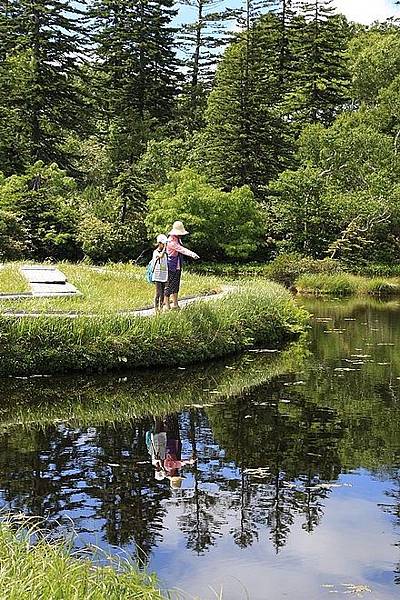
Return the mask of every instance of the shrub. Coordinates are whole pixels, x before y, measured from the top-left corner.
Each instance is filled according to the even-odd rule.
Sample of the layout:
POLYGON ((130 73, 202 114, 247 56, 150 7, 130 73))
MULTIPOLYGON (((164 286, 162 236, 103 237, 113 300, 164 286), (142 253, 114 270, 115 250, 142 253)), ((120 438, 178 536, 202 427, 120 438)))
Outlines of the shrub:
POLYGON ((57 258, 75 259, 79 257, 80 253, 76 238, 76 234, 78 222, 77 193, 75 182, 54 164, 47 166, 41 160, 27 170, 26 174, 19 176, 14 174, 0 183, 0 208, 13 213, 20 223, 22 223, 25 231, 25 240, 26 254, 36 259, 57 258))
POLYGON ((11 212, 0 209, 0 260, 15 260, 21 258, 26 250, 26 232, 17 216, 11 212))
POLYGON ((341 267, 339 262, 331 259, 318 260, 303 256, 299 254, 293 253, 291 254, 281 254, 272 262, 265 267, 264 274, 271 279, 280 283, 288 287, 292 286, 299 276, 308 273, 335 273, 341 271, 341 267))
POLYGON ((94 216, 86 216, 81 223, 78 238, 82 245, 82 249, 86 257, 95 263, 104 263, 109 261, 113 261, 117 262, 136 258, 143 249, 144 245, 145 229, 144 222, 140 216, 125 223, 112 223, 108 221, 102 220, 94 216))
POLYGON ((149 193, 149 212, 146 222, 149 232, 152 237, 161 232, 166 232, 175 220, 182 220, 191 234, 190 241, 202 258, 239 258, 246 259, 255 253, 261 242, 263 232, 261 212, 252 192, 247 186, 234 189, 229 193, 218 190, 207 183, 205 178, 188 169, 170 173, 168 182, 159 190, 149 193))

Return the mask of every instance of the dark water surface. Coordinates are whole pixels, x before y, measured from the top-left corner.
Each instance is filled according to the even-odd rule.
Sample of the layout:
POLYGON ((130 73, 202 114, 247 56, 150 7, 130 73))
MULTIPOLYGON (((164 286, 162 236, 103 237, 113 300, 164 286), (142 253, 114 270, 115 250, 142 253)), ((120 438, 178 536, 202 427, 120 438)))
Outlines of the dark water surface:
POLYGON ((0 384, 0 504, 5 508, 41 516, 57 532, 76 532, 75 546, 82 549, 95 544, 110 554, 142 559, 149 569, 156 571, 164 587, 184 589, 188 598, 214 599, 221 588, 227 600, 308 600, 338 597, 389 600, 400 596, 400 302, 381 303, 354 299, 347 301, 303 301, 314 315, 308 337, 278 353, 250 352, 242 357, 207 366, 117 377, 60 379, 46 378, 15 379, 0 384), (197 458, 195 463, 181 467, 180 478, 157 480, 145 442, 145 432, 156 428, 166 431, 168 437, 182 442, 182 458, 197 458))

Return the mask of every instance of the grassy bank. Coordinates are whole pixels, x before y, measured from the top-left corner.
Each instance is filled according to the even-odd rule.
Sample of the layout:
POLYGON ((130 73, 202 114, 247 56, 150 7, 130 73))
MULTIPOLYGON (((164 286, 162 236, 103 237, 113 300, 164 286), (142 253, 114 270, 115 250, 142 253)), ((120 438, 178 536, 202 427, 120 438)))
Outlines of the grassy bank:
POLYGON ((276 346, 303 330, 307 319, 307 312, 295 305, 289 292, 277 284, 269 282, 247 283, 218 300, 194 303, 178 313, 174 311, 151 318, 146 317, 100 314, 95 317, 81 316, 75 318, 46 316, 17 318, 0 316, 0 376, 14 375, 63 373, 76 371, 99 372, 129 368, 162 365, 185 365, 232 354, 249 347, 265 344, 276 346))
POLYGON ((111 566, 96 567, 88 560, 79 559, 71 556, 68 543, 50 543, 45 539, 38 538, 32 545, 32 532, 24 528, 14 529, 13 523, 3 522, 0 525, 0 582, 1 590, 0 597, 9 600, 118 600, 122 599, 153 600, 165 598, 157 588, 154 579, 138 571, 133 565, 120 563, 116 569, 111 566))
POLYGON ((295 286, 299 293, 307 294, 344 296, 357 295, 386 296, 400 294, 400 279, 396 278, 374 277, 370 278, 346 273, 325 274, 321 273, 319 274, 305 274, 300 276, 295 282, 295 286))
MULTIPOLYGON (((16 300, 5 300, 0 298, 0 312, 40 312, 49 313, 54 312, 103 313, 114 313, 120 311, 129 311, 153 305, 154 286, 145 282, 145 269, 131 264, 110 264, 104 267, 95 267, 83 264, 59 263, 58 268, 66 275, 69 282, 76 286, 83 295, 78 297, 58 298, 31 298, 16 300)), ((184 272, 182 279, 181 296, 195 296, 220 291, 220 282, 215 278, 184 272)), ((7 264, 0 272, 0 293, 6 293, 28 291, 26 283, 19 271, 20 263, 7 264)))

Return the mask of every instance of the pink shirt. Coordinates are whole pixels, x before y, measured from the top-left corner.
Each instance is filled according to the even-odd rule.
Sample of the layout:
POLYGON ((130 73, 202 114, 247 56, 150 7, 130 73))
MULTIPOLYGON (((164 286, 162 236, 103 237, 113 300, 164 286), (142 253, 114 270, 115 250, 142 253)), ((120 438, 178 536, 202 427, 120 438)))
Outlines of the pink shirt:
POLYGON ((197 254, 186 248, 181 244, 179 237, 174 235, 170 235, 168 239, 167 245, 168 263, 169 269, 172 271, 181 269, 181 262, 179 259, 179 254, 183 254, 192 258, 196 258, 197 254))

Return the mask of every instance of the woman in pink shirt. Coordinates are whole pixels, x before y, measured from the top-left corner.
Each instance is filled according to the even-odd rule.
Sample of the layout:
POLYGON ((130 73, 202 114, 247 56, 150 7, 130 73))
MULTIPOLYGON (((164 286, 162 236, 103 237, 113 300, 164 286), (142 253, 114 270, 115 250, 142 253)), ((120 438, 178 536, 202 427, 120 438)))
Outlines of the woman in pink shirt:
POLYGON ((168 273, 168 280, 165 289, 164 295, 165 301, 164 306, 166 310, 171 309, 170 298, 172 295, 172 308, 175 309, 179 308, 178 301, 178 296, 179 292, 183 261, 182 256, 188 256, 196 260, 200 257, 195 253, 184 247, 181 243, 181 237, 188 234, 181 221, 176 221, 173 225, 173 227, 169 234, 167 245, 168 273))

